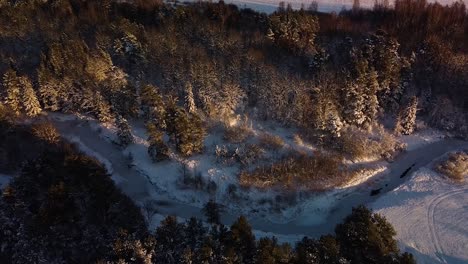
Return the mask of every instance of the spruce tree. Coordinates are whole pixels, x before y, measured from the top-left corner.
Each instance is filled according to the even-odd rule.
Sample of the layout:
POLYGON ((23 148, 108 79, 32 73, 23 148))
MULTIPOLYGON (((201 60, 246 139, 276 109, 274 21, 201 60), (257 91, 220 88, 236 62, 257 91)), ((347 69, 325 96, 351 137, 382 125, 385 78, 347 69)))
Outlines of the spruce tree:
POLYGON ((219 204, 218 204, 213 200, 210 199, 205 205, 203 209, 204 214, 207 219, 208 223, 220 225, 220 209, 219 204))
POLYGON ((400 111, 398 115, 395 130, 396 133, 405 135, 409 135, 413 133, 416 125, 416 117, 417 113, 418 101, 417 97, 413 96, 409 101, 407 105, 402 109, 400 111))
POLYGON ((169 159, 169 149, 163 140, 163 133, 159 128, 158 130, 157 126, 152 123, 147 123, 146 127, 147 129, 149 146, 148 147, 148 154, 152 160, 153 162, 157 162, 169 159))
POLYGON ((240 263, 252 263, 255 255, 256 249, 255 236, 253 235, 251 227, 247 220, 244 216, 240 216, 237 220, 231 227, 230 232, 230 239, 229 243, 231 243, 237 255, 240 259, 240 263))
POLYGON ((195 113, 196 109, 195 101, 193 91, 192 85, 188 82, 186 83, 185 92, 185 107, 188 112, 192 114, 195 113))
POLYGON ((24 76, 20 77, 19 81, 21 86, 23 90, 22 103, 23 109, 26 115, 30 117, 33 117, 39 114, 42 110, 39 102, 37 98, 36 94, 28 77, 24 76))
POLYGON ((207 231, 205 227, 203 226, 203 222, 200 220, 192 217, 186 222, 185 229, 185 237, 187 246, 191 249, 192 252, 196 252, 198 250, 202 248, 207 231))
POLYGON ((21 92, 21 86, 19 81, 19 77, 17 75, 15 71, 10 69, 4 74, 3 79, 3 86, 6 92, 6 95, 3 101, 4 101, 5 105, 9 107, 16 115, 20 114, 21 110, 21 100, 20 96, 21 92))
POLYGON ((133 143, 133 134, 132 136, 131 128, 126 119, 120 115, 118 115, 116 119, 117 133, 118 139, 121 146, 125 147, 132 143, 133 143))
POLYGON ((365 80, 364 97, 365 98, 364 105, 364 111, 366 118, 365 125, 369 126, 375 121, 378 111, 379 107, 379 103, 377 95, 379 88, 379 84, 377 78, 378 76, 375 70, 371 69, 365 76, 365 80))
POLYGON ((38 92, 38 96, 45 110, 55 111, 59 110, 59 103, 60 95, 58 89, 58 85, 57 81, 53 79, 52 73, 45 67, 42 61, 37 72, 38 74, 38 86, 39 84, 38 92))
POLYGON ((346 123, 358 126, 361 126, 366 121, 365 106, 365 99, 362 92, 360 84, 352 81, 345 89, 345 108, 343 113, 346 123))
POLYGON ((95 113, 97 117, 100 122, 108 122, 112 120, 111 106, 101 94, 100 92, 96 92, 94 98, 94 103, 95 113))
POLYGON ((145 85, 142 89, 140 97, 141 99, 141 108, 143 116, 146 121, 152 121, 156 122, 157 127, 164 129, 166 125, 165 124, 165 117, 166 113, 165 106, 162 96, 161 96, 157 87, 150 85, 145 85))
POLYGON ((374 214, 368 209, 362 206, 353 209, 351 215, 345 218, 344 222, 335 227, 336 237, 339 242, 340 246, 341 255, 353 263, 388 263, 387 261, 399 256, 399 250, 395 238, 396 232, 388 221, 383 217, 377 214, 374 214))
POLYGON ((326 129, 332 136, 333 137, 340 137, 341 135, 341 130, 343 129, 344 125, 340 117, 336 111, 330 112, 329 111, 328 118, 326 124, 326 129))

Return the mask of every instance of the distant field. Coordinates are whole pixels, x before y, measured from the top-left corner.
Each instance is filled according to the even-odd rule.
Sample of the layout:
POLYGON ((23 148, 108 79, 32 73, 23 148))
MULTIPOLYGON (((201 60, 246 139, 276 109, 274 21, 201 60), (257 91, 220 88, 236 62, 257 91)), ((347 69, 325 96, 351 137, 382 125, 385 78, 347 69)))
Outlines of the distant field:
MULTIPOLYGON (((260 12, 271 13, 275 11, 279 4, 280 0, 225 0, 226 3, 232 3, 237 5, 241 7, 250 8, 260 12)), ((346 9, 351 8, 353 4, 353 0, 317 0, 318 4, 318 10, 322 12, 339 12, 344 8, 346 9)), ((290 0, 283 2, 291 3, 292 7, 296 9, 300 8, 303 3, 306 8, 312 3, 312 0, 290 0)), ((360 6, 366 8, 370 8, 374 6, 375 0, 360 0, 360 6)), ((438 2, 444 4, 449 4, 457 1, 455 0, 439 0, 438 2)), ((468 5, 468 0, 463 0, 464 3, 468 5)), ((428 2, 436 2, 432 0, 428 0, 428 2)), ((212 2, 216 2, 215 0, 212 2)))

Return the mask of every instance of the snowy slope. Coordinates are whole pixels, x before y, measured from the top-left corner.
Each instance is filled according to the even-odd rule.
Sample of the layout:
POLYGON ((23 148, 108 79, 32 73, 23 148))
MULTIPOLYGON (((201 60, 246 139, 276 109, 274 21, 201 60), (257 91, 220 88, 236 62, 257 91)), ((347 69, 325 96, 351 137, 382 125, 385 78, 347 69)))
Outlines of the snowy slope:
POLYGON ((468 185, 454 183, 431 170, 431 166, 427 166, 414 173, 408 181, 380 198, 371 206, 375 211, 384 215, 396 229, 399 243, 402 250, 410 252, 414 254, 418 262, 423 264, 442 263, 459 264, 468 263, 468 185))

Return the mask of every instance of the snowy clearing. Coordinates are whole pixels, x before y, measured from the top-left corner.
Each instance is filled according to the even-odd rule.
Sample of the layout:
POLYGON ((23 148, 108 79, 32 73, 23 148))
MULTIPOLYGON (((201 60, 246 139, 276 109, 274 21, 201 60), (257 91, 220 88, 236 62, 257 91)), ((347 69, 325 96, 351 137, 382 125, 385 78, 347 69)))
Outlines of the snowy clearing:
POLYGON ((371 207, 377 212, 384 215, 396 229, 399 243, 402 250, 413 253, 419 263, 442 263, 459 264, 468 262, 468 228, 466 224, 468 220, 468 185, 456 183, 431 170, 431 164, 415 172, 405 183, 378 199, 371 207))
MULTIPOLYGON (((57 118, 50 116, 62 134, 76 143, 85 152, 103 162, 107 168, 111 168, 117 185, 139 205, 151 199, 158 202, 157 214, 152 219, 150 225, 155 228, 164 215, 174 215, 182 219, 193 217, 203 218, 202 206, 214 195, 218 202, 224 205, 222 223, 229 225, 241 214, 246 215, 258 236, 275 235, 281 242, 291 242, 305 235, 313 237, 333 232, 335 225, 351 212, 351 208, 360 204, 370 204, 386 193, 392 196, 392 191, 406 181, 411 173, 425 166, 448 151, 468 146, 467 142, 441 138, 438 133, 423 134, 413 149, 400 155, 393 163, 381 162, 366 165, 375 167, 370 173, 364 173, 346 186, 322 193, 302 194, 297 197, 297 202, 287 206, 283 205, 279 210, 271 210, 279 203, 275 199, 275 191, 259 191, 252 188, 241 192, 240 200, 233 200, 227 192, 229 185, 235 183, 234 173, 237 168, 217 164, 210 155, 199 155, 185 160, 167 161, 154 165, 148 157, 146 150, 145 130, 137 122, 132 124, 136 143, 123 150, 115 144, 115 128, 111 125, 101 125, 91 119, 57 118), (215 180, 218 187, 215 192, 210 194, 203 190, 188 189, 180 187, 181 167, 177 162, 183 162, 189 168, 197 168, 204 177, 215 180), (377 189, 377 195, 369 195, 377 189), (408 177, 399 177, 406 173, 408 177)), ((286 144, 295 144, 283 129, 269 131, 284 137, 286 144)), ((210 135, 207 139, 207 145, 221 139, 219 135, 210 135)))

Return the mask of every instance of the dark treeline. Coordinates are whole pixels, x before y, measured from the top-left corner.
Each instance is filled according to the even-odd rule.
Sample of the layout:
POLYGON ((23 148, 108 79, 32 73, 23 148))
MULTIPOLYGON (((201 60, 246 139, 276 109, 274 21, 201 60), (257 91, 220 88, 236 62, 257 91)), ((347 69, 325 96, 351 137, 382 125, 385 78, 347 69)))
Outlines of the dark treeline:
MULTIPOLYGON (((303 128, 308 137, 337 137, 340 131, 350 127, 367 128, 380 122, 382 117, 391 118, 397 131, 408 135, 413 131, 409 108, 417 109, 419 118, 436 127, 466 135, 467 83, 467 35, 468 26, 466 8, 460 1, 446 7, 421 0, 397 0, 393 9, 378 5, 374 10, 355 9, 337 14, 324 14, 309 10, 294 11, 283 4, 274 14, 268 15, 226 4, 200 2, 189 5, 169 5, 156 1, 136 1, 130 2, 61 0, 57 1, 6 1, 0 9, 0 71, 3 75, 2 95, 6 104, 16 112, 33 116, 42 110, 85 113, 94 115, 102 121, 119 120, 140 116, 154 108, 156 96, 173 109, 173 117, 187 121, 186 131, 201 125, 206 118, 224 118, 234 112, 278 121, 303 128), (148 85, 155 98, 142 92, 148 85), (19 96, 22 89, 27 95, 19 96)), ((149 123, 156 123, 157 130, 180 135, 177 140, 184 144, 183 134, 165 127, 154 113, 144 115, 149 123)), ((187 154, 198 152, 198 147, 178 147, 187 154)), ((167 116, 164 107, 156 112, 167 116)))
POLYGON ((211 202, 206 205, 207 225, 194 218, 181 223, 171 216, 162 221, 159 227, 149 231, 142 212, 151 216, 157 208, 140 210, 131 200, 117 189, 101 164, 79 152, 75 147, 62 140, 52 125, 48 123, 37 123, 31 126, 15 124, 14 117, 0 106, 0 149, 12 155, 0 155, 0 172, 13 172, 20 166, 20 172, 5 189, 0 191, 0 263, 145 263, 322 263, 360 263, 415 263, 411 254, 401 254, 397 246, 393 227, 381 216, 373 213, 364 207, 355 208, 350 216, 337 226, 334 235, 323 236, 318 239, 304 238, 293 245, 279 243, 274 237, 256 239, 246 218, 241 216, 229 227, 219 224, 219 209, 217 203, 211 202))

